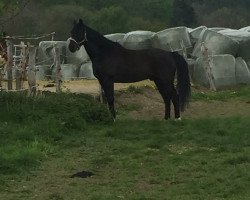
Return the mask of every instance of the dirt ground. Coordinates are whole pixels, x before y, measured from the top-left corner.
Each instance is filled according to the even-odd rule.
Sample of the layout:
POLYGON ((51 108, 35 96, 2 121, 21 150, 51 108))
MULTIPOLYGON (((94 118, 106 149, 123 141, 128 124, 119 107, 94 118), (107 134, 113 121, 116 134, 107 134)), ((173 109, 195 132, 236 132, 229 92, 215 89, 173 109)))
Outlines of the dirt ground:
MULTIPOLYGON (((127 112, 128 117, 139 119, 151 119, 156 118, 160 119, 163 118, 164 112, 164 106, 163 101, 158 91, 154 87, 153 83, 149 81, 144 81, 139 83, 129 84, 115 84, 115 90, 116 96, 115 103, 117 108, 118 118, 119 116, 119 107, 127 106, 130 104, 135 105, 139 105, 140 108, 134 110, 132 109, 127 112), (132 92, 125 92, 127 88, 132 85, 133 86, 149 86, 144 88, 138 92, 130 93, 132 92)), ((189 106, 186 110, 182 115, 183 118, 191 118, 214 117, 241 116, 250 116, 250 103, 246 101, 234 99, 230 99, 226 101, 200 101, 190 102, 189 106)), ((72 81, 64 82, 62 86, 63 90, 78 93, 85 93, 97 96, 99 92, 99 83, 95 80, 79 80, 77 81, 72 81)), ((39 89, 44 90, 55 91, 55 86, 49 88, 48 82, 39 82, 39 89)), ((198 90, 193 88, 197 92, 206 90, 203 88, 198 90)))

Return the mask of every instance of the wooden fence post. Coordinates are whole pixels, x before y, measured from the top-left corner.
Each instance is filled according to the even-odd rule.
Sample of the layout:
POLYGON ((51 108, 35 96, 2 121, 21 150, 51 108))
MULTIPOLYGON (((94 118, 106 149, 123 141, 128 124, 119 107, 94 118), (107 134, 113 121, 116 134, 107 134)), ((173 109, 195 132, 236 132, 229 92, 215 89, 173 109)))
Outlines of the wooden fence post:
POLYGON ((28 49, 29 53, 29 57, 28 66, 27 75, 28 79, 29 91, 28 96, 35 96, 36 92, 36 70, 35 66, 36 52, 36 47, 32 46, 29 45, 28 49))
POLYGON ((24 44, 24 42, 21 42, 21 62, 20 66, 21 70, 21 86, 23 89, 23 83, 26 79, 27 81, 27 73, 26 69, 27 63, 27 57, 28 53, 27 49, 27 45, 24 44))
POLYGON ((19 62, 17 62, 15 63, 17 67, 16 70, 15 76, 16 80, 16 90, 20 90, 22 89, 22 85, 23 69, 23 62, 25 65, 25 47, 24 42, 21 42, 20 45, 17 45, 16 48, 19 47, 21 47, 20 57, 19 55, 18 58, 21 59, 19 64, 19 62))
POLYGON ((0 55, 0 90, 4 89, 2 88, 2 84, 4 72, 3 74, 4 71, 4 68, 6 63, 4 58, 0 55))
POLYGON ((61 88, 62 76, 61 72, 60 57, 60 51, 58 47, 57 48, 57 44, 54 44, 54 54, 55 74, 56 88, 56 92, 61 92, 61 88))
POLYGON ((13 88, 12 82, 13 76, 12 76, 13 60, 13 44, 11 40, 7 40, 7 56, 8 56, 6 69, 7 73, 7 74, 8 90, 12 90, 13 88))
POLYGON ((209 57, 208 52, 208 48, 205 46, 204 41, 201 46, 201 51, 205 64, 205 69, 207 78, 209 82, 210 88, 212 90, 216 91, 216 89, 214 81, 214 77, 212 73, 212 63, 210 58, 209 57))

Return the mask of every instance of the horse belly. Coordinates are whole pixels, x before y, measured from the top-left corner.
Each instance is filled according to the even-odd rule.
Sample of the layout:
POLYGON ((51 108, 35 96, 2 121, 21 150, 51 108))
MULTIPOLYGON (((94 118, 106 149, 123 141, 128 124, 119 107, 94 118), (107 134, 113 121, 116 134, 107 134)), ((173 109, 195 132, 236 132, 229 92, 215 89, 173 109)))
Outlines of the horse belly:
POLYGON ((142 80, 149 79, 150 78, 149 73, 145 73, 141 72, 142 73, 130 72, 129 71, 125 73, 117 73, 115 77, 114 75, 114 82, 119 83, 128 83, 142 81, 142 80))

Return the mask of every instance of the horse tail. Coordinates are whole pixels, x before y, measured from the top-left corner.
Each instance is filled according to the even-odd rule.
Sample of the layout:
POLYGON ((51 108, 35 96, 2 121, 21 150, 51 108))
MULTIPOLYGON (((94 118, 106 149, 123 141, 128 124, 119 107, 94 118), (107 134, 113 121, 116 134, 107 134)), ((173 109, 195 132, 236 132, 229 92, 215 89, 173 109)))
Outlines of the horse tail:
POLYGON ((190 79, 189 74, 188 65, 185 59, 180 55, 176 52, 173 52, 173 56, 175 60, 177 68, 177 90, 179 97, 180 106, 180 110, 183 112, 185 108, 189 101, 189 99, 191 95, 190 79))

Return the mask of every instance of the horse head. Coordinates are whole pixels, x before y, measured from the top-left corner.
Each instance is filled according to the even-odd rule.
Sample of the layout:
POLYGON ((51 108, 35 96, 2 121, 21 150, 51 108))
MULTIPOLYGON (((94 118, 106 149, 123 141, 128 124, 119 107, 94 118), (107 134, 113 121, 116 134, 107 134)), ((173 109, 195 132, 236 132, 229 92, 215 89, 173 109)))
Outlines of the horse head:
POLYGON ((69 39, 69 50, 72 52, 74 52, 80 49, 81 46, 87 41, 86 28, 86 27, 83 22, 80 18, 78 22, 74 21, 73 27, 71 31, 71 37, 69 39))

